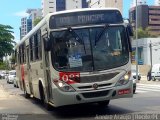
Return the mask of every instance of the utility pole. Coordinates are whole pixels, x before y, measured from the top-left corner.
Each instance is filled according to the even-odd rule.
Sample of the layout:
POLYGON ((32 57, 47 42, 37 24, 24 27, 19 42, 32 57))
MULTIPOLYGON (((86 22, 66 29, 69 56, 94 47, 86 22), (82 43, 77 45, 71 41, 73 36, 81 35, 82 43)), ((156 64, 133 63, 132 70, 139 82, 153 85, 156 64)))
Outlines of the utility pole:
POLYGON ((137 31, 138 27, 138 11, 137 0, 136 1, 136 81, 138 81, 138 35, 137 31))
POLYGON ((149 45, 150 51, 150 56, 151 68, 152 70, 152 45, 151 40, 149 45))

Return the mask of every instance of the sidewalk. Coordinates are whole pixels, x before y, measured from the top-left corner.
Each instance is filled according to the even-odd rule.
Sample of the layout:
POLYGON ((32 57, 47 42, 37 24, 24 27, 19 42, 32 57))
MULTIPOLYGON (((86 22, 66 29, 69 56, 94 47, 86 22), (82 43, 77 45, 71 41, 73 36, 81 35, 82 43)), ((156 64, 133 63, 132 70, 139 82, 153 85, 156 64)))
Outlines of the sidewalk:
POLYGON ((6 99, 10 96, 4 89, 2 85, 0 85, 0 100, 5 99, 6 99))
POLYGON ((151 84, 158 85, 156 84, 160 85, 160 81, 158 80, 154 81, 150 80, 150 81, 147 80, 147 76, 141 76, 141 80, 138 80, 137 83, 146 84, 151 84))

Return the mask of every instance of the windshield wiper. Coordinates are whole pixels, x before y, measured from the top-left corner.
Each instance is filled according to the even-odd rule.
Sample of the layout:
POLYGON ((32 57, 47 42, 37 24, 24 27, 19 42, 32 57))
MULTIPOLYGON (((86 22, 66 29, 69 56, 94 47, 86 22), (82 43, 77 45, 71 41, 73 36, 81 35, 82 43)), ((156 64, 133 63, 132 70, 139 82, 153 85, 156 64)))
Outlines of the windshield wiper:
POLYGON ((84 46, 84 50, 86 54, 86 50, 85 45, 83 39, 81 39, 77 33, 70 27, 69 26, 68 31, 72 33, 78 42, 84 46))
POLYGON ((68 31, 72 33, 73 36, 74 34, 74 36, 79 43, 82 44, 83 44, 83 41, 82 40, 76 32, 70 27, 69 26, 68 31))
POLYGON ((109 26, 109 24, 106 24, 103 29, 98 36, 98 39, 96 36, 95 41, 95 47, 97 43, 100 39, 106 30, 109 26))

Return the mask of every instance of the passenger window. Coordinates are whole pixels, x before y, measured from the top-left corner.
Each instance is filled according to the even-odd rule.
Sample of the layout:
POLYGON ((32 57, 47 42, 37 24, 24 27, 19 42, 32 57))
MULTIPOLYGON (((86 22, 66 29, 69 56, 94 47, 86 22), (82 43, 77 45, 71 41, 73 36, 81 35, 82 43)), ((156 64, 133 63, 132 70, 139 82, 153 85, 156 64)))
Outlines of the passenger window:
POLYGON ((15 49, 14 54, 15 59, 15 63, 17 63, 17 49, 15 49))
POLYGON ((22 56, 22 63, 26 63, 26 59, 25 50, 25 44, 22 44, 22 53, 21 51, 22 55, 21 58, 22 56))
POLYGON ((33 61, 42 59, 42 54, 41 39, 41 33, 39 30, 37 33, 32 36, 29 40, 30 48, 30 60, 33 61))
POLYGON ((33 38, 32 36, 29 40, 29 44, 30 46, 29 45, 30 49, 30 60, 33 61, 33 38))
POLYGON ((39 59, 38 52, 38 35, 36 33, 34 36, 34 50, 35 60, 38 60, 39 59))
POLYGON ((38 57, 40 61, 42 58, 42 51, 41 38, 41 31, 38 31, 37 35, 38 43, 38 57))

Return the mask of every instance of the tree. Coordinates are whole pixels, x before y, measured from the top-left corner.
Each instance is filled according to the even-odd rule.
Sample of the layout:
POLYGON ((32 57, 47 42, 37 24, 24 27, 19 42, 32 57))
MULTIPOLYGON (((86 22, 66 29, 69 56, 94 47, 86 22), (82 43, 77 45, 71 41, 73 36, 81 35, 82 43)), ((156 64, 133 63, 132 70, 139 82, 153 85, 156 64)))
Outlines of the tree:
POLYGON ((11 55, 9 62, 10 60, 10 65, 11 69, 15 69, 15 65, 16 59, 14 54, 12 54, 12 57, 11 55))
POLYGON ((3 57, 6 55, 11 55, 12 51, 13 53, 13 49, 14 45, 12 44, 15 44, 14 37, 12 34, 13 33, 12 29, 14 29, 12 27, 8 25, 4 25, 0 24, 0 61, 3 61, 3 57))
MULTIPOLYGON (((138 39, 143 38, 147 38, 152 36, 149 34, 149 28, 143 29, 141 27, 137 29, 137 31, 138 39)), ((136 29, 134 32, 134 38, 136 38, 136 29)))
POLYGON ((36 18, 34 21, 34 26, 35 26, 43 19, 41 18, 36 18))

